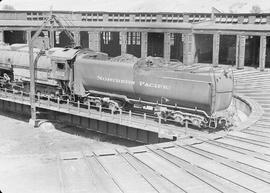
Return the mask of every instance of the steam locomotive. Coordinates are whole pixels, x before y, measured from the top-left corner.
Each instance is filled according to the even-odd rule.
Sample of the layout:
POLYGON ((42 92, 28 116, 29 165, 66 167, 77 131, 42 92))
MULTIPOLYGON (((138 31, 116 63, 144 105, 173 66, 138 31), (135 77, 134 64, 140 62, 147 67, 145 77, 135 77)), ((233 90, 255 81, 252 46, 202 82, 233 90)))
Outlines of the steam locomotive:
MULTIPOLYGON (((58 97, 75 101, 83 101, 92 105, 106 107, 115 112, 122 110, 140 109, 143 111, 151 112, 163 120, 172 120, 184 125, 186 120, 191 124, 200 127, 208 127, 215 128, 224 121, 226 122, 226 118, 218 116, 218 112, 227 109, 231 103, 233 95, 233 75, 231 71, 218 67, 213 67, 209 64, 195 64, 186 66, 179 62, 168 62, 161 58, 155 57, 137 58, 130 55, 120 56, 110 59, 107 54, 83 49, 61 48, 52 48, 41 54, 40 49, 34 49, 34 58, 36 58, 36 92, 42 96, 51 98, 58 97)), ((0 48, 0 81, 2 88, 11 84, 17 86, 25 92, 29 92, 29 84, 30 80, 28 47, 25 45, 17 44, 0 48)))

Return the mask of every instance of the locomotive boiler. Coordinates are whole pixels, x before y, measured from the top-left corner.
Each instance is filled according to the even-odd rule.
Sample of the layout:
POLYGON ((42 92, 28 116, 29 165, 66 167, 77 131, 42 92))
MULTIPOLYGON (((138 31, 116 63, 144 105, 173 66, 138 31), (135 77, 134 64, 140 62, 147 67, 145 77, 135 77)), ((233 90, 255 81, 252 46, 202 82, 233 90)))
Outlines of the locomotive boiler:
MULTIPOLYGON (((35 48, 33 51, 33 54, 36 61, 35 70, 36 92, 42 96, 51 97, 59 96, 64 94, 63 83, 67 79, 66 74, 68 74, 68 79, 70 69, 64 65, 68 58, 64 58, 65 61, 62 64, 63 58, 62 54, 60 60, 56 57, 53 58, 54 52, 60 53, 64 53, 65 48, 53 48, 45 52, 40 53, 40 49, 35 48), (64 76, 58 76, 64 71, 60 68, 64 68, 65 74, 64 76)), ((10 46, 2 46, 0 49, 0 82, 2 86, 7 86, 10 84, 15 85, 16 88, 20 87, 24 92, 29 93, 30 91, 30 79, 29 56, 29 52, 28 45, 24 44, 14 44, 10 46)), ((74 54, 79 51, 73 49, 68 52, 69 57, 74 57, 74 54)))
MULTIPOLYGON (((172 120, 182 124, 187 121, 191 124, 201 127, 209 127, 216 128, 219 122, 227 119, 217 114, 222 111, 228 108, 231 102, 233 94, 233 75, 231 71, 218 67, 214 67, 210 64, 195 64, 187 66, 179 62, 166 62, 164 59, 156 57, 149 57, 140 59, 127 55, 109 59, 107 54, 87 50, 64 48, 52 48, 41 54, 39 50, 35 50, 36 63, 36 91, 43 96, 57 97, 77 101, 82 101, 98 107, 102 106, 108 108, 112 111, 132 110, 139 109, 144 112, 150 112, 157 115, 162 120, 172 120)), ((29 92, 29 56, 27 47, 13 46, 0 49, 0 75, 5 82, 8 76, 11 82, 22 82, 22 88, 24 92, 29 92)), ((1 84, 3 87, 3 80, 1 84)))

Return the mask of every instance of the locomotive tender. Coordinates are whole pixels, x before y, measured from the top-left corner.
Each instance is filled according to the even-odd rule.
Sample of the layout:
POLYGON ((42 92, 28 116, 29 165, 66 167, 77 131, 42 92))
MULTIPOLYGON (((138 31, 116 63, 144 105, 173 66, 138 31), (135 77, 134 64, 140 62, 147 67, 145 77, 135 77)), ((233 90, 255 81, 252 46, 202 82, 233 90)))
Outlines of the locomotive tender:
MULTIPOLYGON (((162 58, 150 57, 140 59, 127 55, 109 59, 107 54, 86 50, 66 48, 53 48, 48 50, 42 55, 38 55, 40 50, 36 49, 33 51, 37 61, 36 68, 36 92, 43 96, 58 97, 75 101, 80 100, 96 106, 104 106, 114 111, 118 111, 126 109, 130 110, 135 108, 154 113, 163 120, 173 120, 182 124, 186 121, 196 126, 216 128, 221 121, 226 121, 226 117, 222 117, 218 116, 218 112, 225 110, 230 106, 233 95, 233 73, 220 67, 214 67, 208 64, 195 64, 186 66, 179 62, 165 62, 162 58)), ((0 67, 1 85, 4 87, 6 82, 20 83, 24 92, 29 92, 29 79, 30 81, 28 47, 25 45, 14 45, 10 46, 6 46, 0 49, 0 67)))

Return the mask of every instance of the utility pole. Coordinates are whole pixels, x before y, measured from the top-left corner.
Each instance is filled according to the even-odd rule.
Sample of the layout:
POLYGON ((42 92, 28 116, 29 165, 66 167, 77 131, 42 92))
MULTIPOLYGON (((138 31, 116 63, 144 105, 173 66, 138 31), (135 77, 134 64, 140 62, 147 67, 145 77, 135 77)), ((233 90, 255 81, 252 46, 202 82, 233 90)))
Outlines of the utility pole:
MULTIPOLYGON (((55 17, 57 16, 52 15, 52 11, 51 10, 51 15, 43 23, 33 36, 34 37, 31 37, 31 33, 28 33, 27 37, 29 41, 28 45, 29 47, 29 56, 30 76, 30 98, 31 114, 31 118, 29 122, 29 123, 35 127, 39 126, 38 125, 38 121, 36 116, 36 112, 35 93, 36 95, 35 88, 35 76, 36 72, 35 71, 35 67, 37 63, 39 58, 42 54, 43 50, 40 51, 36 56, 35 60, 34 61, 33 47, 33 43, 40 34, 42 31, 46 26, 48 23, 51 27, 50 28, 50 32, 53 32, 52 27, 52 26, 54 23, 54 21, 62 28, 68 36, 69 37, 71 38, 72 42, 74 42, 74 40, 72 36, 67 30, 63 24, 55 17)), ((53 43, 51 43, 52 48, 53 47, 53 43)), ((53 35, 53 33, 49 34, 52 35, 53 35)))
POLYGON ((35 96, 35 67, 33 53, 33 46, 32 44, 33 40, 31 36, 31 33, 27 33, 29 42, 28 44, 29 50, 29 57, 30 75, 30 98, 31 114, 31 118, 29 122, 32 126, 37 127, 38 125, 38 123, 36 117, 36 113, 35 96))
POLYGON ((30 124, 35 127, 38 127, 38 121, 36 117, 36 111, 35 94, 36 94, 35 89, 35 73, 36 75, 35 68, 36 64, 40 55, 40 53, 37 54, 35 61, 34 60, 33 47, 33 43, 34 41, 39 35, 50 20, 50 18, 48 18, 36 32, 33 36, 34 37, 31 37, 31 33, 27 33, 29 51, 29 60, 30 78, 30 102, 31 114, 31 118, 29 121, 30 124))

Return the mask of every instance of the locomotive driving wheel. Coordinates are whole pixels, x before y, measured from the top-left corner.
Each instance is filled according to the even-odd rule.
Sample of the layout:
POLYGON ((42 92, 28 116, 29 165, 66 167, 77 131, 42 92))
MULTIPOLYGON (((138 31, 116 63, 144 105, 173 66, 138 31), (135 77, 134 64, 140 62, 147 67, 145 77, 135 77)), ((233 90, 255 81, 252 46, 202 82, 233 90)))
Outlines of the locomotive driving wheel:
POLYGON ((174 121, 180 124, 181 125, 185 124, 184 123, 184 116, 180 114, 176 114, 174 117, 174 121))

